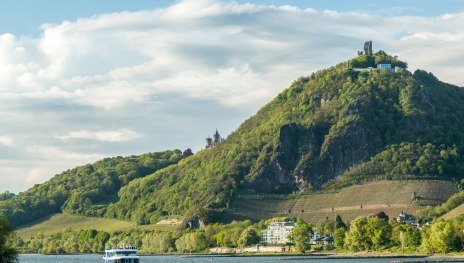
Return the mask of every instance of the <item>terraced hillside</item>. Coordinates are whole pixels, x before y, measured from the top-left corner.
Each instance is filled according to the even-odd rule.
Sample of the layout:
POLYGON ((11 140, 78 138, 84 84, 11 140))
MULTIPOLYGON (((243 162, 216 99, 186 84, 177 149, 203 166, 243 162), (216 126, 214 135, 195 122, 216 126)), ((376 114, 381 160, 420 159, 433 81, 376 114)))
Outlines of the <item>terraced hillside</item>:
POLYGON ((403 210, 413 213, 426 205, 437 205, 447 200, 456 190, 454 184, 448 181, 428 180, 404 180, 402 181, 376 181, 344 188, 336 192, 304 195, 294 198, 287 198, 282 196, 243 194, 237 196, 232 202, 228 215, 228 219, 249 219, 256 220, 281 216, 291 216, 300 217, 309 222, 316 223, 329 219, 333 220, 339 214, 344 220, 349 221, 361 215, 365 216, 383 211, 392 217, 396 216, 403 210), (417 198, 413 200, 414 191, 417 198))

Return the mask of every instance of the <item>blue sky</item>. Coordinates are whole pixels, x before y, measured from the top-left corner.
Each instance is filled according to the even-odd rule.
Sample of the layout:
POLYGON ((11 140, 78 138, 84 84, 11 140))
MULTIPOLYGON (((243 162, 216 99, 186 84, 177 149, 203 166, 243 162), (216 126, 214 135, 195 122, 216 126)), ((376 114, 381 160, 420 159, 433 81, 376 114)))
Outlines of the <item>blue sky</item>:
MULTIPOLYGON (((74 20, 81 17, 86 17, 102 13, 143 10, 164 7, 174 4, 179 1, 165 0, 158 0, 154 1, 142 0, 97 0, 62 1, 58 0, 2 0, 0 4, 0 32, 6 32, 18 34, 34 35, 40 33, 39 26, 44 23, 59 23, 65 20, 74 20)), ((320 10, 328 9, 343 12, 364 12, 386 16, 401 15, 430 16, 436 16, 445 13, 463 12, 464 8, 464 0, 391 0, 387 1, 375 0, 310 0, 306 1, 300 0, 287 1, 277 0, 256 0, 252 1, 240 0, 234 2, 243 3, 251 3, 265 5, 290 5, 305 8, 311 7, 320 10)))
POLYGON ((192 148, 195 153, 204 147, 204 139, 217 129, 225 137, 299 77, 351 58, 362 48, 364 41, 374 40, 374 50, 382 49, 408 62, 412 71, 419 68, 431 71, 443 81, 463 86, 464 58, 464 1, 449 0, 371 1, 242 1, 201 0, 169 1, 113 0, 45 1, 3 0, 0 4, 0 191, 20 192, 64 170, 110 156, 138 154, 154 151, 192 148))

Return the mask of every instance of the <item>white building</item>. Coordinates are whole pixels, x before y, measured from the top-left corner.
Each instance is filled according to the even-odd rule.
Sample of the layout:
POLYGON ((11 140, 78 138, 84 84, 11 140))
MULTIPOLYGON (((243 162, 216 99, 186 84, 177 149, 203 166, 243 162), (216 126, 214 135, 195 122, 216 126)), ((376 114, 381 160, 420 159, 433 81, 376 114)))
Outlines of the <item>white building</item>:
POLYGON ((319 231, 313 231, 313 233, 310 239, 309 243, 314 245, 318 243, 316 242, 321 239, 321 236, 319 231))
POLYGON ((381 63, 377 65, 377 69, 381 69, 390 70, 391 72, 392 68, 392 65, 390 64, 385 63, 381 63))
POLYGON ((396 219, 398 223, 403 224, 412 225, 416 225, 416 221, 414 216, 405 212, 406 211, 401 211, 401 212, 397 218, 398 219, 396 219))
POLYGON ((289 242, 288 237, 288 236, 292 230, 296 225, 296 223, 294 222, 271 222, 267 230, 263 230, 262 233, 262 243, 267 244, 285 244, 289 242))

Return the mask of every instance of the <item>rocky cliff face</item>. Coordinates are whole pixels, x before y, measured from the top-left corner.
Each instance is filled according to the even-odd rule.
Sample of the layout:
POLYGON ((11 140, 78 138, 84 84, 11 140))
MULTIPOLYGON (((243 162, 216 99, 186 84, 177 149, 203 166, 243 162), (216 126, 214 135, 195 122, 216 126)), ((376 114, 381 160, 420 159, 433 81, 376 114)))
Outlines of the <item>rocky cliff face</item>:
POLYGON ((278 145, 273 149, 267 149, 262 155, 270 155, 274 153, 276 157, 266 160, 269 162, 257 164, 264 167, 257 176, 258 180, 254 181, 251 186, 258 191, 267 192, 279 192, 304 191, 309 188, 320 188, 325 182, 342 174, 345 170, 366 160, 381 150, 384 146, 379 133, 359 123, 354 123, 343 128, 335 134, 329 134, 330 125, 326 123, 311 125, 308 129, 295 123, 285 124, 280 128, 278 145))

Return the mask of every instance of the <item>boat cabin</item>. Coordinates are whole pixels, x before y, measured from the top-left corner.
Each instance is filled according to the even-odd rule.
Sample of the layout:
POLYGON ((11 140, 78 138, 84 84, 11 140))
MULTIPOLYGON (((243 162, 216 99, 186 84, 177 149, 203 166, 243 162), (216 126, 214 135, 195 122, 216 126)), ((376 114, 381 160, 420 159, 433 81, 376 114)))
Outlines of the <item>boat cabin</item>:
POLYGON ((140 263, 138 254, 137 256, 137 251, 135 248, 131 247, 132 248, 119 248, 115 249, 111 248, 109 249, 105 249, 105 255, 103 258, 105 261, 105 263, 140 263))

